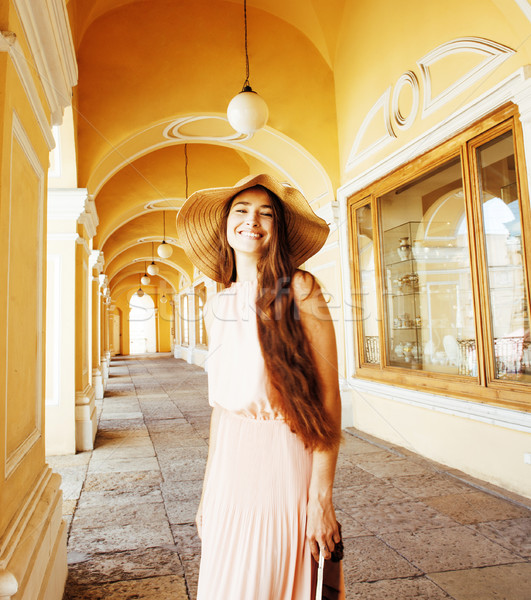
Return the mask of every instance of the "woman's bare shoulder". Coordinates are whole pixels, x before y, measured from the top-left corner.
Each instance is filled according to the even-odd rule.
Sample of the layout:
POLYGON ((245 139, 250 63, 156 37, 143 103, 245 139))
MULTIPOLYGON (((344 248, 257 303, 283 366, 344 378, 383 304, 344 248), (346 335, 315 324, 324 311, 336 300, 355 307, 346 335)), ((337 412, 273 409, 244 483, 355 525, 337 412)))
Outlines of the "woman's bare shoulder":
POLYGON ((292 287, 295 300, 299 305, 303 303, 317 299, 320 295, 321 289, 319 284, 315 277, 310 273, 306 271, 298 269, 295 273, 292 279, 292 287))

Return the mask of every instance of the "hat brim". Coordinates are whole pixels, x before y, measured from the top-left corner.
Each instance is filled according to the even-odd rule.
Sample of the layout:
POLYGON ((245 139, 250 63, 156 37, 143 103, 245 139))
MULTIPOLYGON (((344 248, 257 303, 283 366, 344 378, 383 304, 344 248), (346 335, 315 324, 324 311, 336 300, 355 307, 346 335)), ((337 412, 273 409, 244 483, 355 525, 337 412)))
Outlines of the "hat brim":
POLYGON ((282 202, 284 207, 290 252, 295 267, 299 266, 320 250, 326 241, 329 233, 329 228, 325 221, 315 214, 301 192, 295 188, 282 184, 267 174, 247 176, 232 187, 211 188, 197 191, 186 200, 177 215, 177 231, 179 242, 188 257, 199 270, 215 281, 221 281, 221 272, 219 262, 219 230, 225 205, 233 197, 244 190, 259 185, 265 187, 277 196, 282 202))

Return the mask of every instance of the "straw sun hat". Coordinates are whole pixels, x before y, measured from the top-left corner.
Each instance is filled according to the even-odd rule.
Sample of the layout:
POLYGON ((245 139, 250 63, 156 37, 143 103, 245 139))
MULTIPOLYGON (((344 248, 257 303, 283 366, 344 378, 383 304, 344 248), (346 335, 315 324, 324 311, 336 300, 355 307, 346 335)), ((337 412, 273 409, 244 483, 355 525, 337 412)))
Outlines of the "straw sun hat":
POLYGON ((221 280, 219 260, 219 232, 224 207, 229 200, 242 191, 260 184, 275 194, 283 203, 286 221, 290 251, 295 266, 298 267, 318 251, 324 244, 328 236, 329 228, 325 221, 315 214, 300 191, 293 187, 282 184, 268 174, 246 176, 233 187, 214 188, 197 191, 188 198, 179 211, 177 218, 177 231, 179 242, 190 260, 207 276, 217 281, 221 280))

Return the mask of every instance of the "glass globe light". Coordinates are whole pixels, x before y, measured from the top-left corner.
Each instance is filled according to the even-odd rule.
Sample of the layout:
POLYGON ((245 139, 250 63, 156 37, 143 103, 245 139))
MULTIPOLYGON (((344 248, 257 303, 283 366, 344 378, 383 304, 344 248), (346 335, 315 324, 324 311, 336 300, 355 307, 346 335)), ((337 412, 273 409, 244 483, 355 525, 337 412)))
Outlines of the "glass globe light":
POLYGON ((231 125, 237 132, 250 135, 265 126, 269 113, 267 105, 261 96, 254 92, 250 86, 245 86, 243 90, 239 93, 230 101, 227 111, 227 117, 231 125))
POLYGON ((159 272, 159 268, 153 261, 147 268, 147 273, 152 276, 154 276, 158 274, 159 272))
POLYGON ((172 254, 173 250, 170 244, 169 244, 164 241, 157 247, 157 252, 160 257, 165 259, 169 258, 172 254))
POLYGON ((145 275, 141 277, 141 284, 146 286, 150 284, 150 277, 149 277, 146 275, 145 275))
POLYGON ((137 295, 138 297, 142 297, 144 294, 144 292, 140 287, 138 291, 137 290, 137 295))
POLYGON ((165 303, 167 302, 167 297, 166 299, 165 295, 163 295, 160 300, 160 302, 164 304, 165 303))

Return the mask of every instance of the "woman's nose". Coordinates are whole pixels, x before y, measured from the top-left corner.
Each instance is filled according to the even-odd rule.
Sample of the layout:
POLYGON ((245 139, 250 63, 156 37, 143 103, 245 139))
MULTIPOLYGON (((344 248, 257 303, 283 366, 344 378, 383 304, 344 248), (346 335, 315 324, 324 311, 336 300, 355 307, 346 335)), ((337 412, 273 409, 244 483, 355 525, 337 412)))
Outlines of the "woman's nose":
POLYGON ((257 214, 254 212, 249 212, 247 216, 247 223, 252 226, 258 226, 258 221, 257 214))

